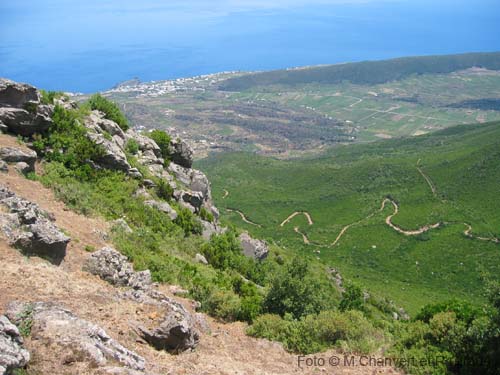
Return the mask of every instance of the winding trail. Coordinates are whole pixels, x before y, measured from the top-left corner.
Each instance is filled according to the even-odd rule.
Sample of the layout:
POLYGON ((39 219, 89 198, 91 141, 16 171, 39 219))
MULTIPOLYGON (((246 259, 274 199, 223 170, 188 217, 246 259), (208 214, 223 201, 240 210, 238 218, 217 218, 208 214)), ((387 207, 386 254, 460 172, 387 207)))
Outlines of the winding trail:
POLYGON ((416 230, 410 230, 412 231, 405 230, 398 226, 392 223, 392 218, 397 215, 399 211, 399 206, 393 199, 385 198, 382 204, 381 210, 385 209, 385 204, 388 202, 392 203, 394 210, 393 214, 387 216, 385 220, 386 224, 396 231, 407 236, 412 236, 421 234, 426 232, 432 229, 436 229, 443 224, 440 222, 434 224, 428 225, 423 226, 416 230))
POLYGON ((241 218, 245 223, 259 227, 261 227, 261 225, 254 222, 253 222, 246 217, 244 213, 238 210, 234 209, 226 208, 226 211, 231 212, 237 212, 240 216, 241 218))
POLYGON ((304 244, 305 244, 309 245, 310 243, 310 242, 306 234, 302 233, 299 228, 300 227, 294 227, 294 231, 302 236, 304 244))
POLYGON ((468 238, 480 240, 482 241, 493 242, 497 244, 500 243, 500 239, 496 237, 486 237, 476 236, 471 233, 472 231, 472 227, 471 225, 467 223, 463 223, 467 228, 463 233, 465 234, 464 235, 468 237, 468 238))
POLYGON ((223 189, 224 193, 224 196, 223 194, 222 199, 225 199, 229 194, 229 192, 225 189, 223 189))
POLYGON ((302 214, 306 217, 307 220, 309 225, 313 225, 314 223, 311 216, 308 212, 302 211, 297 211, 293 213, 283 221, 280 225, 282 227, 289 222, 296 216, 302 214))
POLYGON ((357 221, 347 225, 343 227, 339 234, 331 245, 332 247, 336 245, 347 231, 350 228, 374 216, 378 212, 384 211, 386 203, 392 203, 394 210, 393 214, 386 217, 385 221, 387 225, 399 233, 403 234, 407 236, 413 236, 421 234, 426 232, 432 229, 435 229, 442 225, 440 222, 435 224, 430 225, 426 225, 416 230, 409 231, 405 230, 398 226, 392 223, 392 218, 397 215, 399 211, 399 207, 397 203, 393 200, 389 198, 385 198, 382 202, 380 207, 378 211, 375 211, 369 215, 357 221))

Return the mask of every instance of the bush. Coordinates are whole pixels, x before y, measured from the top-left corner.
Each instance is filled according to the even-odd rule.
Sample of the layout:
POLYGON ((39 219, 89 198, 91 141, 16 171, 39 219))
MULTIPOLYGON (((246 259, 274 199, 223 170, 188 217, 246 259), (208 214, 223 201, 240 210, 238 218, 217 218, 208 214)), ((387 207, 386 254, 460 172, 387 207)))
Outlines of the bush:
POLYGON ((289 312, 293 317, 297 319, 305 315, 319 312, 323 306, 321 293, 322 289, 315 278, 313 278, 309 271, 308 266, 305 260, 296 257, 273 278, 269 291, 264 302, 265 309, 268 313, 277 314, 283 316, 289 312))
POLYGON ((96 171, 90 166, 89 161, 97 161, 104 153, 103 149, 87 138, 87 132, 81 122, 84 113, 74 110, 67 110, 60 106, 56 106, 52 117, 53 122, 47 134, 35 136, 33 146, 38 153, 50 161, 56 161, 63 164, 73 175, 83 179, 89 179, 96 175, 96 171))
POLYGON ((212 213, 211 213, 204 207, 203 206, 200 210, 200 215, 199 213, 200 218, 211 223, 214 221, 214 217, 212 213))
POLYGON ((358 311, 349 311, 344 313, 336 311, 324 311, 319 314, 308 315, 299 320, 294 319, 289 315, 284 318, 277 315, 268 314, 258 317, 252 326, 246 332, 253 336, 265 338, 282 342, 286 349, 293 352, 307 354, 314 353, 332 347, 342 348, 345 352, 371 353, 383 343, 384 339, 382 332, 374 328, 370 322, 358 311))
POLYGON ((148 135, 159 147, 161 151, 162 157, 166 160, 168 160, 170 155, 170 145, 171 139, 170 135, 165 132, 166 131, 158 130, 152 130, 148 135))
POLYGON ((119 125, 121 129, 125 131, 129 128, 129 124, 127 119, 120 110, 116 104, 100 95, 101 94, 93 94, 88 101, 89 106, 93 110, 98 110, 104 113, 106 118, 115 122, 119 125))
POLYGON ((357 285, 351 282, 346 282, 344 286, 345 288, 344 292, 343 292, 339 307, 340 311, 355 310, 363 310, 364 304, 364 297, 362 289, 357 285))
POLYGON ((66 97, 66 94, 62 92, 58 91, 47 91, 42 89, 41 91, 40 89, 41 97, 41 103, 47 105, 54 104, 54 100, 57 98, 61 98, 66 97))
POLYGON ((157 182, 156 189, 156 193, 159 198, 169 201, 172 198, 174 190, 173 189, 170 185, 169 183, 162 179, 159 179, 157 182))
POLYGON ((202 225, 193 213, 189 209, 181 207, 177 210, 178 216, 173 222, 183 228, 185 235, 188 236, 191 234, 201 234, 203 230, 202 225))
POLYGON ((139 151, 139 145, 136 140, 132 139, 129 139, 126 144, 125 147, 125 149, 129 154, 134 155, 139 151))

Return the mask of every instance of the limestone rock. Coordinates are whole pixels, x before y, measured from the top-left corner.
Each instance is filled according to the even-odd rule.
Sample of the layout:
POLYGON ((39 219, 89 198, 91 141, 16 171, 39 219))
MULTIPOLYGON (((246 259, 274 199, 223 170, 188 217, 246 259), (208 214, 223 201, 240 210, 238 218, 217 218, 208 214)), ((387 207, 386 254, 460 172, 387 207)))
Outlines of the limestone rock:
POLYGON ((28 171, 33 171, 35 163, 37 159, 37 155, 35 151, 29 150, 23 150, 19 148, 11 147, 0 147, 0 159, 8 163, 17 163, 22 162, 28 164, 28 171))
POLYGON ((244 232, 239 237, 243 249, 243 253, 245 256, 253 258, 257 260, 262 260, 266 258, 269 252, 267 244, 265 241, 255 239, 251 237, 248 233, 244 232))
POLYGON ((145 360, 137 354, 127 349, 114 340, 100 327, 88 321, 79 318, 70 311, 55 303, 40 302, 32 303, 12 302, 7 309, 7 316, 18 325, 25 319, 30 319, 32 323, 31 330, 31 337, 41 343, 64 356, 62 361, 82 361, 89 362, 92 367, 99 367, 106 366, 109 361, 117 362, 124 366, 134 370, 143 371, 145 367, 145 360))
POLYGON ((7 209, 8 213, 0 213, 0 228, 7 238, 10 244, 20 249, 27 255, 35 255, 49 258, 53 263, 58 264, 62 261, 66 253, 66 248, 70 238, 60 231, 58 227, 54 224, 52 215, 42 209, 36 204, 19 197, 4 187, 0 186, 0 204, 7 209))
POLYGON ((129 286, 135 289, 143 289, 152 283, 150 271, 136 272, 133 269, 132 264, 128 262, 127 258, 114 249, 109 247, 105 247, 100 250, 92 254, 85 263, 83 269, 90 273, 98 276, 102 279, 114 285, 123 286, 129 286))
POLYGON ((175 163, 183 167, 187 168, 191 168, 193 163, 193 151, 191 147, 185 141, 180 139, 176 139, 171 141, 170 146, 170 160, 175 163))
POLYGON ((8 171, 8 167, 7 163, 2 160, 0 160, 0 172, 6 172, 8 171))
POLYGON ((40 95, 37 89, 31 85, 20 83, 5 79, 0 79, 0 106, 5 105, 15 107, 22 107, 25 103, 30 102, 40 102, 40 95))
POLYGON ((6 316, 0 315, 0 374, 3 375, 9 373, 15 369, 25 367, 30 359, 29 352, 23 348, 23 340, 17 327, 13 324, 10 321, 6 316))

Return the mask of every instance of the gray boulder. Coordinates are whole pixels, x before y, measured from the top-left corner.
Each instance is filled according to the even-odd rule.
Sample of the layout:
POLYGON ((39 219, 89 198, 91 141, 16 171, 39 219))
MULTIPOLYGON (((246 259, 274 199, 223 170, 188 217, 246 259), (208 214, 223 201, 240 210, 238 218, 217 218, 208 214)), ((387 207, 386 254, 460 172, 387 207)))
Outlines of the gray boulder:
POLYGON ((0 172, 6 172, 8 171, 8 167, 7 163, 0 159, 0 172))
POLYGON ((40 104, 40 94, 37 89, 30 85, 18 83, 8 80, 0 79, 0 122, 4 130, 6 126, 10 132, 24 136, 30 136, 36 133, 42 133, 46 131, 52 123, 51 117, 53 110, 53 106, 40 104))
POLYGON ((144 339, 158 350, 165 350, 173 352, 180 352, 197 347, 199 340, 199 333, 193 329, 194 323, 189 315, 178 312, 174 312, 167 315, 157 328, 151 330, 144 327, 138 327, 144 339))
POLYGON ((27 163, 23 162, 19 162, 15 164, 14 169, 20 173, 22 174, 26 174, 32 171, 32 168, 27 163))
POLYGON ((134 370, 143 371, 145 367, 145 360, 137 354, 127 349, 114 340, 100 327, 88 321, 79 318, 70 311, 55 303, 40 302, 32 303, 13 302, 8 306, 6 315, 18 326, 29 318, 31 325, 31 337, 52 350, 63 353, 65 357, 84 362, 89 362, 91 367, 102 367, 107 365, 109 361, 117 362, 124 366, 134 370))
POLYGON ((11 147, 0 147, 0 159, 8 163, 17 163, 22 162, 27 164, 30 172, 34 170, 35 163, 37 159, 37 152, 30 150, 23 150, 19 148, 11 147))
POLYGON ((6 208, 7 213, 0 213, 0 229, 7 238, 9 244, 20 249, 25 255, 34 255, 49 258, 54 264, 60 264, 65 257, 67 244, 70 240, 52 221, 54 220, 52 215, 41 209, 38 205, 17 196, 6 188, 0 185, 0 205, 6 208))
POLYGON ((123 286, 129 286, 135 289, 144 289, 152 283, 150 271, 135 272, 131 263, 127 259, 127 258, 114 249, 109 247, 105 247, 100 250, 93 253, 87 260, 84 265, 83 270, 90 273, 98 276, 102 279, 114 285, 123 286))
POLYGON ((190 191, 182 190, 177 190, 173 193, 174 197, 177 201, 186 203, 192 206, 195 210, 195 212, 199 212, 204 202, 204 198, 202 194, 203 193, 190 191))
POLYGON ((0 315, 0 375, 8 374, 16 369, 25 367, 30 359, 29 352, 23 348, 23 340, 17 327, 13 324, 10 321, 6 316, 0 315))
POLYGON ((170 154, 169 156, 171 161, 183 167, 187 168, 191 168, 193 163, 193 150, 185 141, 180 139, 176 139, 171 141, 169 147, 170 145, 170 154))
POLYGON ((98 159, 98 164, 105 168, 113 170, 117 170, 127 172, 132 169, 132 168, 128 162, 126 156, 124 152, 116 143, 111 140, 107 139, 103 134, 88 132, 87 136, 91 141, 97 145, 101 146, 105 153, 98 159))
POLYGON ((177 212, 166 202, 162 202, 153 200, 149 200, 144 202, 144 204, 166 214, 170 217, 171 220, 175 220, 178 216, 177 212))
POLYGON ((5 79, 0 79, 0 106, 4 105, 8 106, 17 107, 22 107, 25 103, 30 102, 40 102, 40 95, 37 89, 31 85, 20 83, 5 79))
POLYGON ((52 106, 41 105, 33 104, 34 108, 31 112, 22 108, 0 107, 0 120, 12 133, 24 136, 30 136, 36 133, 40 134, 46 131, 53 123, 51 118, 52 110, 52 106))
POLYGON ((248 257, 253 258, 257 260, 261 260, 265 259, 268 255, 269 251, 267 243, 265 241, 252 238, 248 233, 244 232, 245 233, 240 234, 239 238, 243 249, 243 254, 248 257))

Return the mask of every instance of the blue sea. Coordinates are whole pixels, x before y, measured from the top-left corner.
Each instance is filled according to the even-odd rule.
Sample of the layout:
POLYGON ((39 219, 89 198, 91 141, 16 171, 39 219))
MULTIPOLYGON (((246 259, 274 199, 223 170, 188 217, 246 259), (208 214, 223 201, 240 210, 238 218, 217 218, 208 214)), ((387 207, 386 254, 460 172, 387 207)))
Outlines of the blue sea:
POLYGON ((109 88, 122 81, 137 77, 144 81, 178 78, 232 70, 252 71, 406 56, 500 50, 500 0, 455 1, 401 0, 289 0, 215 0, 211 1, 193 0, 88 0, 84 1, 62 0, 0 0, 0 76, 33 84, 46 89, 79 92, 92 92, 109 88))

